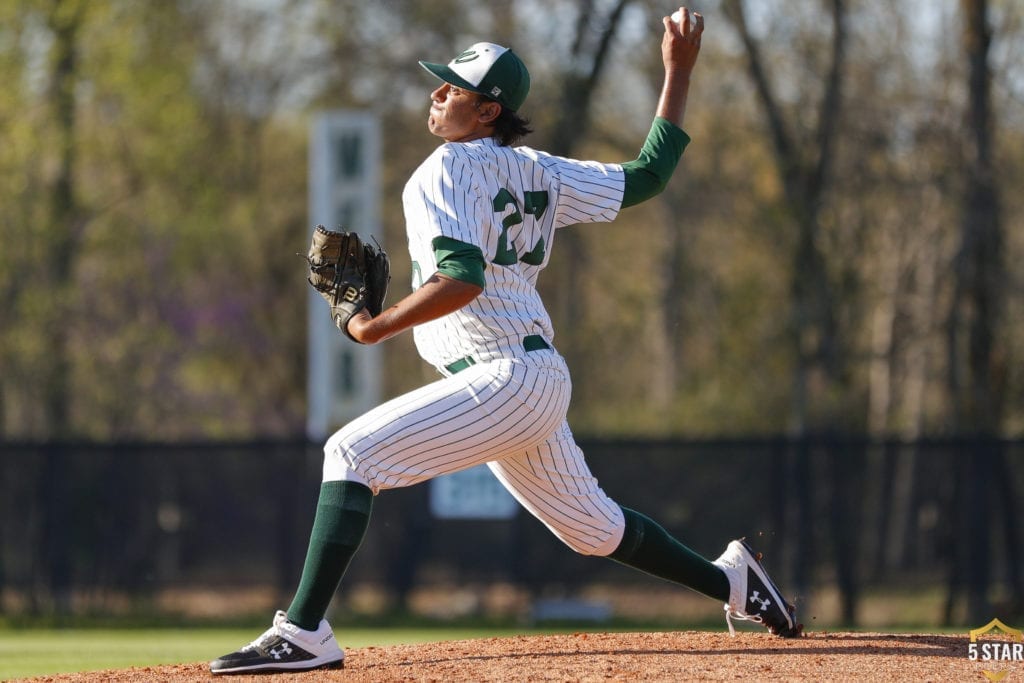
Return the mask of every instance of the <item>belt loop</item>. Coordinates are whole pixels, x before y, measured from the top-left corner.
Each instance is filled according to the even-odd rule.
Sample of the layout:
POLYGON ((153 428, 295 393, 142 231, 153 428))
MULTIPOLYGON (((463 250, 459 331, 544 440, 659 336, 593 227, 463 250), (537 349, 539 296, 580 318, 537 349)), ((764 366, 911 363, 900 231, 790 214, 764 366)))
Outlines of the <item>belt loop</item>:
POLYGON ((529 352, 541 350, 547 350, 551 348, 549 344, 539 335, 530 335, 523 338, 523 346, 525 351, 529 352))
POLYGON ((476 362, 471 356, 467 356, 444 367, 450 374, 455 374, 475 364, 476 362))

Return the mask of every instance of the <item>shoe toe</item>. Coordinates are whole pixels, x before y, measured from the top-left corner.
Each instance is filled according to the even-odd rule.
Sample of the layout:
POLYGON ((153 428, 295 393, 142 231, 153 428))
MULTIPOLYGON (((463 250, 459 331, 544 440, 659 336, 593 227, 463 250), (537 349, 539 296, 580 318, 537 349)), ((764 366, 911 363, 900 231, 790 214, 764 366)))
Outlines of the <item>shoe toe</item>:
POLYGON ((245 652, 240 651, 224 655, 210 662, 210 668, 214 670, 228 668, 255 658, 256 654, 250 651, 245 652))

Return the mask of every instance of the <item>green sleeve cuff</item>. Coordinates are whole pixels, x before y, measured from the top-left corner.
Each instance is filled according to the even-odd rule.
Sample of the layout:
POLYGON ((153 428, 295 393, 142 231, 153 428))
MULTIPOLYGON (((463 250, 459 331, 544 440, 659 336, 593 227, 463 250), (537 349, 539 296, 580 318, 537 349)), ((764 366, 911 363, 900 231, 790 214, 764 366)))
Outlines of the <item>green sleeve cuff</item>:
POLYGON ((485 262, 481 249, 477 246, 446 237, 441 236, 433 239, 432 244, 437 264, 437 272, 457 280, 469 283, 484 288, 485 284, 484 270, 485 262))
POLYGON ((692 139, 681 129, 662 117, 655 117, 639 156, 636 160, 622 164, 625 180, 624 196, 622 203, 623 208, 638 204, 657 195, 664 189, 672 175, 684 150, 692 139))

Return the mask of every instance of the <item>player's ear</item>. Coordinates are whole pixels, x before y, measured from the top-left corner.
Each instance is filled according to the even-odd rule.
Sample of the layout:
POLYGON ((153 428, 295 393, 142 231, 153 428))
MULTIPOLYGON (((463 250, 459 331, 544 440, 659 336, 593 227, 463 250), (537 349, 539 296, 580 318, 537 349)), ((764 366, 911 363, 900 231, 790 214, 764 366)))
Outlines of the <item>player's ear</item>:
POLYGON ((476 107, 480 122, 486 124, 493 124, 501 113, 501 105, 496 101, 484 98, 481 98, 476 107))

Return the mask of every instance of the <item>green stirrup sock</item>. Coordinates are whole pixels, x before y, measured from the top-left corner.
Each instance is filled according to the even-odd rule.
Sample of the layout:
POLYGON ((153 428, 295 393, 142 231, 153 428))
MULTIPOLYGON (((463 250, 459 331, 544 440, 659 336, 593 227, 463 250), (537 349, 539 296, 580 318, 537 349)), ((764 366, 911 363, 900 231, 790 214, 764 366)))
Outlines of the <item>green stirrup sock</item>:
POLYGON ((728 579, 722 570, 669 535, 661 526, 642 514, 623 507, 625 518, 625 530, 623 538, 619 545, 608 557, 620 563, 640 570, 650 574, 688 587, 715 599, 727 602, 730 595, 730 587, 728 579))
POLYGON ((306 630, 316 630, 324 616, 338 586, 362 540, 369 522, 373 498, 371 490, 363 484, 345 481, 322 482, 308 549, 299 586, 287 613, 291 622, 306 630))

